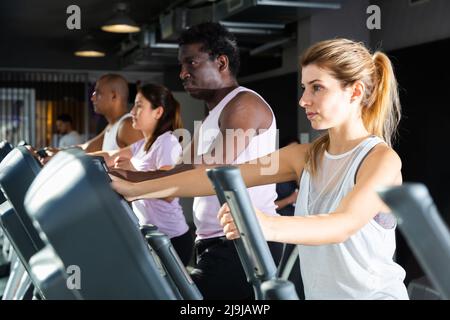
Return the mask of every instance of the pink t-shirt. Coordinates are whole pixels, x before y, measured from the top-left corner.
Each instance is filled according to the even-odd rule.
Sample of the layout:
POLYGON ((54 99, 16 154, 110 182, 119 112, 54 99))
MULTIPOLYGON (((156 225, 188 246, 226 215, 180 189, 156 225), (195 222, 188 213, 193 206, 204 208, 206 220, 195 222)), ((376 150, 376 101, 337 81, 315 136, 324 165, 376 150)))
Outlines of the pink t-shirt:
MULTIPOLYGON (((182 235, 188 231, 188 226, 181 207, 179 203, 179 199, 175 198, 171 203, 158 199, 149 199, 133 201, 132 204, 133 210, 139 220, 140 224, 152 224, 157 226, 159 230, 171 238, 182 235)), ((137 171, 153 171, 165 166, 174 166, 182 152, 182 148, 177 139, 169 130, 157 138, 147 153, 144 149, 145 143, 145 139, 139 140, 131 146, 132 155, 131 162, 137 171)))

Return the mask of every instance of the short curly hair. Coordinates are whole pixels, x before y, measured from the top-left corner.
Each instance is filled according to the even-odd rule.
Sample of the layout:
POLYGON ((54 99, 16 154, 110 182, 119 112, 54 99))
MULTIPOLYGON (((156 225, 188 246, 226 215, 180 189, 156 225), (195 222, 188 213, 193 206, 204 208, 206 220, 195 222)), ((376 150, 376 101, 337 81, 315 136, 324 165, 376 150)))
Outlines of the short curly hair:
POLYGON ((229 62, 229 68, 232 75, 236 77, 239 71, 240 61, 239 50, 235 36, 226 29, 225 27, 218 23, 210 22, 207 22, 195 25, 184 31, 183 32, 178 40, 180 46, 189 44, 200 43, 202 44, 202 51, 209 53, 211 58, 215 58, 221 55, 227 55, 229 62))

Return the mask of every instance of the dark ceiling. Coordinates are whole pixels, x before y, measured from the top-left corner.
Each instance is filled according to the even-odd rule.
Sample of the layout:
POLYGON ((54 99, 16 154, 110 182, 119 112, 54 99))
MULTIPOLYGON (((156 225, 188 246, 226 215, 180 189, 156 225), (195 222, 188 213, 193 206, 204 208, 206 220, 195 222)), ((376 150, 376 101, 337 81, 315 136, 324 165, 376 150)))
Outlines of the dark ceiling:
MULTIPOLYGON (((0 55, 0 66, 5 67, 61 68, 68 69, 78 68, 95 69, 118 68, 118 58, 115 54, 119 47, 120 41, 127 37, 126 35, 109 33, 100 30, 101 24, 113 14, 114 1, 105 0, 41 0, 37 1, 25 0, 16 0, 12 1, 0 1, 0 34, 3 46, 0 55), (107 51, 107 56, 100 59, 86 59, 75 57, 72 52, 80 45, 83 38, 89 31, 107 51), (66 26, 66 21, 69 16, 66 12, 67 6, 77 4, 81 10, 81 30, 69 30, 66 26)), ((156 0, 144 1, 128 1, 130 8, 130 16, 139 24, 150 23, 158 18, 159 13, 169 6, 175 0, 156 0)))
MULTIPOLYGON (((130 39, 129 35, 102 32, 100 25, 113 15, 115 1, 101 0, 15 0, 13 1, 0 1, 0 36, 3 44, 0 53, 0 68, 29 69, 62 69, 115 70, 163 71, 165 66, 176 63, 176 49, 153 49, 119 55, 120 48, 130 39), (97 43, 103 46, 107 54, 104 58, 81 58, 74 56, 73 52, 80 46, 84 37, 88 33, 94 36, 97 43), (81 8, 81 30, 69 30, 66 26, 66 21, 70 14, 66 13, 67 7, 74 4, 81 8), (143 57, 144 63, 136 63, 138 57, 143 57), (129 55, 128 60, 124 58, 129 55)), ((283 29, 272 33, 260 28, 261 34, 243 33, 237 36, 242 51, 247 52, 268 43, 277 42, 273 49, 264 49, 266 56, 259 54, 251 59, 256 63, 272 67, 279 63, 281 45, 293 40, 295 29, 294 22, 303 16, 311 13, 311 8, 300 8, 281 6, 259 6, 258 10, 243 10, 231 17, 226 11, 232 6, 268 1, 266 0, 163 0, 132 0, 128 2, 130 10, 129 15, 140 25, 156 26, 157 30, 155 34, 159 34, 159 18, 161 14, 171 12, 178 8, 189 8, 189 11, 196 11, 189 21, 195 23, 213 16, 209 14, 213 5, 221 9, 214 12, 214 18, 220 21, 262 23, 267 22, 282 23, 283 29), (203 8, 207 9, 207 14, 203 14, 203 8)), ((304 3, 316 3, 337 4, 342 0, 316 0, 312 1, 300 1, 304 3)), ((139 35, 131 36, 136 46, 139 35)), ((279 2, 296 3, 296 0, 288 0, 279 2)), ((251 64, 248 69, 252 69, 251 64)))

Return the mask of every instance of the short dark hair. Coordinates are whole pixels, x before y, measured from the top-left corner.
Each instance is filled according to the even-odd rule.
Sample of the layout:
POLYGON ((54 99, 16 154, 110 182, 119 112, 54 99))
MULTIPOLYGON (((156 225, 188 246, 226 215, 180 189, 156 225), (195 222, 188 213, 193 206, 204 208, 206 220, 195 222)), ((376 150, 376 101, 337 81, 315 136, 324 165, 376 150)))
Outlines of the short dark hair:
POLYGON ((210 22, 207 22, 195 25, 184 31, 183 32, 178 40, 180 46, 189 44, 200 43, 202 44, 202 51, 209 53, 211 57, 215 58, 221 55, 227 55, 229 62, 229 68, 232 75, 236 77, 239 71, 240 61, 239 50, 235 36, 226 29, 225 27, 218 23, 210 22))
POLYGON ((71 116, 68 114, 61 114, 59 115, 58 115, 56 120, 59 120, 63 122, 73 124, 73 120, 71 116))

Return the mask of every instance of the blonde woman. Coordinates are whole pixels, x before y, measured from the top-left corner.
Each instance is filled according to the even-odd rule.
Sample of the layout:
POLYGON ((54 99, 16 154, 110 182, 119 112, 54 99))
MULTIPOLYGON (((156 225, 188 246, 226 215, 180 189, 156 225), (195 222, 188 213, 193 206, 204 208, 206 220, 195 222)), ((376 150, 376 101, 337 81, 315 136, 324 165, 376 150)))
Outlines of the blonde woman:
MULTIPOLYGON (((299 190, 296 205, 295 216, 268 216, 256 209, 257 215, 265 237, 269 241, 298 244, 302 276, 306 299, 409 299, 404 284, 405 270, 393 261, 395 246, 395 218, 376 194, 376 189, 381 186, 397 185, 402 183, 401 160, 390 145, 400 117, 400 107, 395 76, 389 58, 381 52, 370 53, 364 45, 347 39, 335 39, 317 43, 308 49, 301 57, 303 93, 299 103, 314 129, 325 130, 325 134, 310 144, 293 145, 282 149, 272 155, 273 161, 279 160, 279 169, 276 175, 261 175, 262 165, 244 164, 239 166, 247 187, 295 180, 299 181, 299 190)), ((203 167, 176 175, 135 184, 122 181, 113 181, 113 188, 128 197, 194 196, 212 194, 213 190, 207 178, 203 167)), ((225 204, 220 210, 218 217, 228 240, 240 237, 228 208, 225 204)))

